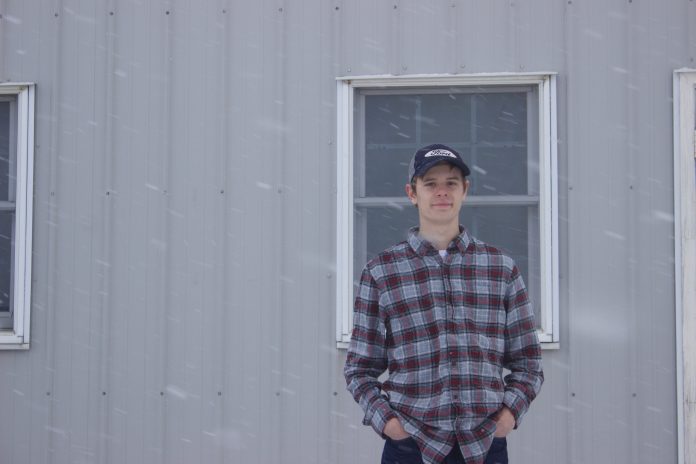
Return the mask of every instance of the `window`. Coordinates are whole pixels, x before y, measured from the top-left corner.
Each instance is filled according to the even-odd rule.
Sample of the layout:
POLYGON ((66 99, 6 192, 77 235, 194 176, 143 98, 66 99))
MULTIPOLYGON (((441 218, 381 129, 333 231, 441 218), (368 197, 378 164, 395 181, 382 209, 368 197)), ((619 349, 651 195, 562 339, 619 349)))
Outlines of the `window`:
POLYGON ((443 143, 457 149, 471 169, 471 189, 461 211, 461 223, 466 225, 472 235, 504 250, 514 258, 527 284, 537 319, 540 340, 549 348, 558 342, 558 298, 555 106, 555 75, 511 74, 501 75, 343 78, 338 80, 338 110, 337 339, 340 348, 348 345, 352 328, 352 305, 355 287, 365 263, 385 248, 404 239, 409 228, 418 223, 417 210, 411 205, 404 192, 409 161, 415 150, 430 143, 443 143))
POLYGON ((30 84, 0 84, 0 349, 29 348, 30 322, 31 250, 32 228, 33 155, 34 103, 34 86, 30 84))

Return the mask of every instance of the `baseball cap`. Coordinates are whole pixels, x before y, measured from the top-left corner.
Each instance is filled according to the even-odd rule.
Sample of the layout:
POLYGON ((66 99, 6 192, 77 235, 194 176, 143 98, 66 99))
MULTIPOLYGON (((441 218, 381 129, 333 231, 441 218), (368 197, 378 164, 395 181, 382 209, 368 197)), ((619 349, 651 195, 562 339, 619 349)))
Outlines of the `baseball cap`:
POLYGON ((409 166, 409 183, 414 177, 423 175, 431 168, 440 162, 445 161, 459 168, 465 177, 469 175, 470 171, 468 167, 463 161, 459 153, 453 149, 443 144, 432 144, 418 149, 412 159, 409 166))

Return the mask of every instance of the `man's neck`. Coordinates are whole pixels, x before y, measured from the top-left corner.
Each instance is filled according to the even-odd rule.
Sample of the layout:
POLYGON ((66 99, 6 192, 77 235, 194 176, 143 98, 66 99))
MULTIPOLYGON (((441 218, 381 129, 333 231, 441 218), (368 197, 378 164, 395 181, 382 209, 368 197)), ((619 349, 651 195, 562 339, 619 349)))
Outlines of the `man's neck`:
POLYGON ((460 233, 458 222, 454 224, 438 225, 425 225, 421 224, 419 228, 419 235, 424 239, 431 243, 437 250, 446 250, 449 243, 457 237, 460 233))

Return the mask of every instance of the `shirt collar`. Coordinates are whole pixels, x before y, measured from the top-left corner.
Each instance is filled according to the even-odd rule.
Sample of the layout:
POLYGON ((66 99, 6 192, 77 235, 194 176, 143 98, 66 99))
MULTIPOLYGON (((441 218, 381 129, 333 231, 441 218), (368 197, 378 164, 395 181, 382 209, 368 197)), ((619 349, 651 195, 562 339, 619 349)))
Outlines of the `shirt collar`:
MULTIPOLYGON (((418 255, 423 256, 430 254, 437 253, 437 251, 433 245, 419 235, 419 227, 414 227, 409 230, 408 237, 408 242, 411 247, 418 255)), ((466 250, 471 242, 471 239, 465 227, 461 225, 459 226, 460 234, 451 241, 447 248, 448 252, 450 253, 458 251, 463 254, 466 250)))

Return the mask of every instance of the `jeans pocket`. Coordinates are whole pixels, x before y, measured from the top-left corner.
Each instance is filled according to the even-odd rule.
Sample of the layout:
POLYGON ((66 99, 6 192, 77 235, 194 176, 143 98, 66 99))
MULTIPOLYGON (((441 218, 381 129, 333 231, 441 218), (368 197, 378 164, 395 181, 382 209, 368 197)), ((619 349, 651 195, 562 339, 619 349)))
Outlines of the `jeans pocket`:
POLYGON ((418 464, 422 463, 422 458, 420 450, 416 442, 412 437, 399 440, 394 440, 390 438, 386 439, 382 457, 382 464, 418 464))
POLYGON ((495 450, 503 449, 507 448, 507 442, 505 437, 494 437, 491 446, 490 450, 497 449, 495 450))
POLYGON ((419 452, 418 445, 412 437, 407 437, 407 438, 396 440, 390 438, 386 439, 391 442, 391 445, 400 451, 407 452, 412 452, 415 450, 419 452))
POLYGON ((485 464, 508 464, 507 441, 505 437, 494 437, 491 445, 488 452, 485 460, 485 464))

